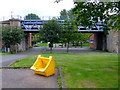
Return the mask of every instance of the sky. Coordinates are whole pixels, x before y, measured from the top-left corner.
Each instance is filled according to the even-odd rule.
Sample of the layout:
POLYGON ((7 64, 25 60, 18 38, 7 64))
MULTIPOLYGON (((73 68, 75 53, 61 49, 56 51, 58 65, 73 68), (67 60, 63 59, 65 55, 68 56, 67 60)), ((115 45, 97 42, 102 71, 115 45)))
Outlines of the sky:
POLYGON ((60 11, 64 9, 69 10, 74 7, 74 5, 73 0, 63 0, 58 3, 53 3, 56 1, 54 0, 1 0, 0 5, 0 21, 4 19, 5 20, 9 18, 10 18, 11 14, 14 16, 20 15, 21 17, 22 15, 22 18, 29 13, 34 13, 38 15, 39 16, 58 16, 60 15, 60 11))

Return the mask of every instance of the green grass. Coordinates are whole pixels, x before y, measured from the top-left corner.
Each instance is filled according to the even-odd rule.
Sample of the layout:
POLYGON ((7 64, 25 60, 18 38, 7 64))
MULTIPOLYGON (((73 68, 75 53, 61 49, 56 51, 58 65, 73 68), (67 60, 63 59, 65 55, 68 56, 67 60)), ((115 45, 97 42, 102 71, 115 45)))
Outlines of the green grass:
MULTIPOLYGON (((46 57, 53 56, 56 66, 57 69, 60 66, 62 69, 62 73, 64 81, 65 87, 72 88, 118 88, 118 56, 116 54, 108 53, 101 53, 83 54, 59 54, 51 53, 53 54, 47 53, 43 53, 42 56, 46 57)), ((31 67, 34 63, 37 57, 37 55, 32 55, 34 56, 30 56, 21 60, 17 60, 16 62, 11 65, 14 67, 31 67)))
MULTIPOLYGON (((90 46, 89 43, 84 43, 83 42, 82 47, 89 47, 90 46)), ((77 47, 79 46, 80 48, 81 46, 80 42, 77 47)), ((73 47, 73 45, 70 45, 70 47, 73 47)), ((75 47, 75 46, 74 45, 74 47, 75 47)))
POLYGON ((48 48, 49 44, 47 43, 37 43, 36 45, 40 46, 41 47, 46 47, 47 46, 48 48))
POLYGON ((0 52, 0 55, 4 55, 13 54, 17 54, 14 52, 0 52))
POLYGON ((83 43, 82 46, 89 47, 90 46, 89 43, 83 43))
POLYGON ((58 73, 58 82, 59 88, 62 88, 61 80, 60 75, 60 73, 58 73))
MULTIPOLYGON (((90 46, 89 43, 84 43, 83 42, 82 47, 89 47, 90 46)), ((81 46, 80 42, 79 45, 80 46, 81 46)))
MULTIPOLYGON (((38 44, 34 44, 39 46, 42 47, 47 47, 45 46, 49 47, 49 44, 47 43, 36 43, 38 44)), ((85 47, 89 47, 89 43, 83 43, 82 46, 85 47)), ((56 45, 62 45, 61 44, 61 43, 56 43, 56 45)), ((70 45, 70 47, 73 47, 73 45, 70 45)), ((81 46, 81 44, 78 45, 81 46)), ((54 45, 55 47, 55 44, 53 44, 54 45)))

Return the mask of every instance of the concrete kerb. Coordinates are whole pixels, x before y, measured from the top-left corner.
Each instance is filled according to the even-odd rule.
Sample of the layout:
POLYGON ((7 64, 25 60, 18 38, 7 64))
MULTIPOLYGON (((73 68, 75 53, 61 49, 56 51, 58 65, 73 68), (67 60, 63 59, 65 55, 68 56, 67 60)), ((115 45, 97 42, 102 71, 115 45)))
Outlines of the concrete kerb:
POLYGON ((23 58, 19 58, 14 61, 10 63, 7 67, 11 67, 9 66, 17 61, 16 60, 20 60, 26 57, 21 57, 23 58))
POLYGON ((30 69, 30 67, 0 67, 0 69, 30 69))
MULTIPOLYGON (((17 61, 16 60, 20 60, 26 57, 21 57, 23 58, 19 58, 14 61, 10 63, 7 67, 11 67, 9 66, 17 61)), ((44 49, 46 49, 45 46, 42 50, 43 53, 44 49)), ((30 55, 26 56, 27 57, 30 55)))
POLYGON ((61 67, 59 67, 59 71, 58 69, 60 75, 61 83, 61 87, 64 88, 65 88, 63 81, 63 77, 61 71, 61 67))

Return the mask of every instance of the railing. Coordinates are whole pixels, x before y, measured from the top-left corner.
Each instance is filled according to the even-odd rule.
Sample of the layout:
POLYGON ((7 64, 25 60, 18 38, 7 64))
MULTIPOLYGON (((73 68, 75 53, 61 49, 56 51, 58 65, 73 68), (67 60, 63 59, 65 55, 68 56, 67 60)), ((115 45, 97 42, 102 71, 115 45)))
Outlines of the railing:
MULTIPOLYGON (((27 17, 23 17, 19 15, 8 15, 10 16, 6 16, 0 17, 0 21, 3 21, 11 19, 15 19, 24 20, 29 20, 25 18, 27 17)), ((56 19, 60 19, 60 16, 39 16, 40 20, 47 20, 56 19)), ((28 17, 30 21, 31 19, 32 21, 32 17, 28 17)), ((37 16, 35 19, 36 20, 38 20, 37 16)))
POLYGON ((24 20, 33 20, 34 17, 34 20, 48 20, 55 19, 59 19, 61 17, 59 16, 45 16, 33 17, 29 16, 31 17, 26 17, 28 18, 24 17, 24 20))
POLYGON ((7 16, 0 17, 0 21, 3 21, 11 19, 17 19, 22 20, 23 18, 19 15, 12 15, 10 16, 11 15, 7 16))

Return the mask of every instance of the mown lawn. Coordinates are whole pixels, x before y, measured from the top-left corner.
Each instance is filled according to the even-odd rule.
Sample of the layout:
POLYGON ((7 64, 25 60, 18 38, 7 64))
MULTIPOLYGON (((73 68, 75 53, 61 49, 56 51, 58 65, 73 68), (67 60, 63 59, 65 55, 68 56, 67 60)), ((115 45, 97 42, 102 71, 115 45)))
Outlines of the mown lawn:
POLYGON ((4 55, 13 54, 17 54, 14 52, 10 53, 12 52, 0 52, 0 55, 4 55))
POLYGON ((47 43, 37 43, 36 45, 40 46, 41 47, 48 47, 50 45, 47 43))
MULTIPOLYGON (((56 68, 58 68, 60 66, 62 69, 62 73, 64 81, 65 87, 72 88, 118 88, 118 56, 116 54, 108 53, 101 53, 83 54, 59 54, 51 53, 53 54, 47 53, 43 53, 42 56, 46 57, 53 56, 53 58, 56 64, 56 68)), ((33 55, 33 56, 28 57, 21 60, 18 60, 13 64, 10 66, 19 67, 31 67, 35 61, 35 60, 37 57, 37 55, 33 55)))

